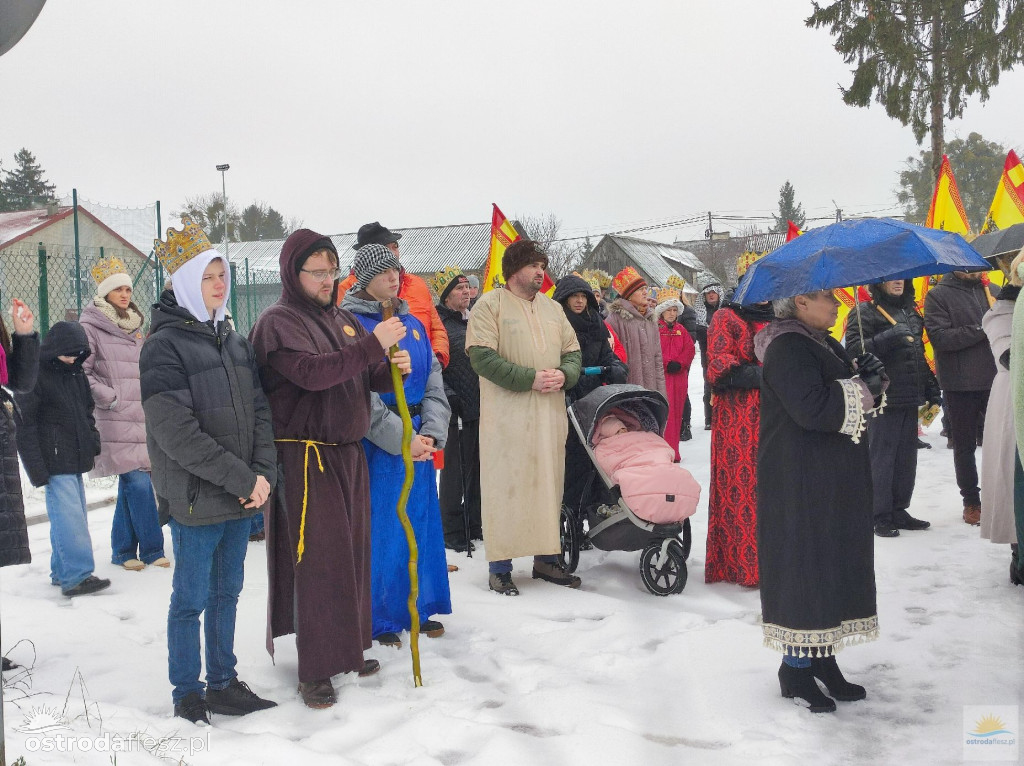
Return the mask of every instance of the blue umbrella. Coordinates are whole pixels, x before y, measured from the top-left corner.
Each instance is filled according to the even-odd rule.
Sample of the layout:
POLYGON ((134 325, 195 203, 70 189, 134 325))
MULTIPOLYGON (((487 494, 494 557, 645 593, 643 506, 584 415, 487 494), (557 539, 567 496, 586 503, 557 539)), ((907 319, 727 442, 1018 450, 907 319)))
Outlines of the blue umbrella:
POLYGON ((960 271, 990 270, 991 266, 958 234, 919 226, 892 219, 883 218, 844 221, 810 231, 792 240, 749 267, 733 296, 733 301, 745 305, 822 290, 960 271))

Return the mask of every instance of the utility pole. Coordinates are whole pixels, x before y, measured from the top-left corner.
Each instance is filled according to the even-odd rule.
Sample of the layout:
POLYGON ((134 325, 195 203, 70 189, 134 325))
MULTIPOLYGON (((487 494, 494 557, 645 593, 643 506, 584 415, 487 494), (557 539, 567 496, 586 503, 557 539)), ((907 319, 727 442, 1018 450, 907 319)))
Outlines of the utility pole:
POLYGON ((224 230, 225 260, 230 263, 228 250, 229 250, 228 213, 226 190, 226 171, 230 169, 230 165, 226 163, 216 165, 216 169, 222 173, 222 190, 223 202, 224 230))

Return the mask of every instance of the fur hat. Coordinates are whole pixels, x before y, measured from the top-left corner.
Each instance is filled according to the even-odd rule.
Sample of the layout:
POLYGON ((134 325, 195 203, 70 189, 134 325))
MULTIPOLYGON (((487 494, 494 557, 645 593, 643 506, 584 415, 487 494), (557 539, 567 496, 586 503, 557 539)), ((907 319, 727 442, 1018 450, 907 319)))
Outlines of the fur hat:
POLYGON ((612 281, 612 286, 618 295, 624 299, 628 299, 636 290, 647 286, 645 281, 639 274, 633 266, 627 266, 618 273, 612 281))
POLYGON ((507 284, 511 276, 532 263, 541 262, 546 271, 548 264, 548 257, 537 241, 520 239, 510 245, 504 252, 501 265, 503 278, 507 284))
POLYGON ((355 287, 360 290, 364 290, 374 277, 390 269, 400 270, 401 268, 398 258, 386 245, 371 243, 359 248, 356 252, 353 268, 356 278, 355 287))

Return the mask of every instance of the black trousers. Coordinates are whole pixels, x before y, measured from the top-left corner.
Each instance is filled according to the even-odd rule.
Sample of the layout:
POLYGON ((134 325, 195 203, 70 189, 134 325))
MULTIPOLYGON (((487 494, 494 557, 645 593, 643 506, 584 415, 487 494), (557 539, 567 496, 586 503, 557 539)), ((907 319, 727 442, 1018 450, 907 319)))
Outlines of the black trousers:
POLYGON ((445 462, 440 476, 439 497, 445 546, 463 547, 466 542, 464 503, 469 515, 470 534, 472 539, 482 539, 479 449, 479 420, 463 421, 461 432, 458 426, 458 418, 453 414, 450 421, 444 458, 445 462))
MULTIPOLYGON (((594 482, 599 481, 595 475, 596 471, 574 427, 570 424, 566 442, 565 461, 565 471, 562 504, 579 513, 584 500, 584 494, 589 486, 592 492, 594 482)), ((586 514, 582 513, 579 518, 585 518, 586 514)))
POLYGON ((975 453, 980 432, 978 424, 984 417, 989 396, 989 390, 981 391, 945 391, 945 399, 948 406, 949 422, 949 434, 954 446, 954 465, 957 482, 965 507, 969 505, 980 505, 980 492, 975 453))
POLYGON ((873 508, 874 522, 892 522, 894 510, 907 510, 911 501, 916 479, 918 410, 915 406, 887 407, 878 418, 869 419, 868 434, 873 491, 873 508))

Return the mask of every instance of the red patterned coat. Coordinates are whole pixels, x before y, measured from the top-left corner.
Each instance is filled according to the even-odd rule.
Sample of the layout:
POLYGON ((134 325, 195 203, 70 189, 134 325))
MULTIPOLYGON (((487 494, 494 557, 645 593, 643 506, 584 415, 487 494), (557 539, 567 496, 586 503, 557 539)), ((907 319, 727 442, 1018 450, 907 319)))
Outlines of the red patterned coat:
POLYGON ((705 571, 705 582, 725 581, 753 587, 759 584, 756 537, 757 467, 760 397, 759 385, 760 367, 755 356, 753 344, 754 335, 766 322, 751 321, 741 316, 733 306, 716 311, 708 329, 708 353, 707 376, 713 392, 711 447, 711 481, 705 571))

